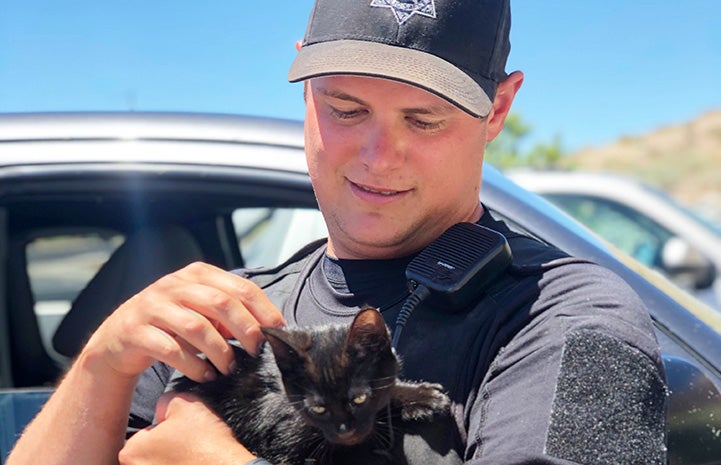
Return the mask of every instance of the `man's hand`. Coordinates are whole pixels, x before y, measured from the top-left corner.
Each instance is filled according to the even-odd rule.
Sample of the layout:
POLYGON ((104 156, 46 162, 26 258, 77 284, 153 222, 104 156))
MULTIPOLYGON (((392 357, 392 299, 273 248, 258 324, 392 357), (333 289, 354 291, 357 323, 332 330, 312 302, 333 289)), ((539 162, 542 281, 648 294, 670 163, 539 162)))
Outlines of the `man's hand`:
POLYGON ((201 263, 194 263, 178 271, 161 278, 123 304, 102 324, 91 338, 83 351, 93 362, 100 362, 119 376, 135 377, 158 359, 177 369, 193 380, 200 382, 212 378, 214 371, 208 362, 197 357, 198 353, 204 353, 212 364, 225 373, 229 373, 234 353, 225 338, 233 336, 250 352, 256 351, 263 337, 259 326, 282 326, 284 321, 279 311, 256 285, 248 280, 210 265, 201 263))
MULTIPOLYGON (((261 326, 279 326, 284 324, 281 313, 254 283, 208 264, 194 263, 155 282, 123 304, 105 320, 89 340, 51 398, 17 442, 7 462, 16 465, 28 463, 90 465, 117 463, 118 452, 123 445, 132 395, 138 376, 156 360, 165 362, 197 381, 202 381, 216 374, 208 362, 196 356, 202 352, 220 370, 227 373, 234 358, 233 351, 225 338, 234 337, 250 352, 256 351, 262 339, 261 326)), ((182 415, 172 415, 174 400, 164 412, 161 426, 138 434, 123 453, 123 459, 130 463, 167 463, 160 459, 176 454, 172 463, 183 463, 179 458, 193 457, 193 452, 228 452, 235 457, 234 464, 245 463, 243 459, 252 456, 233 439, 229 429, 200 403, 181 397, 177 399, 182 415), (160 454, 147 461, 151 452, 160 454), (154 446, 155 436, 160 442, 154 446)), ((225 463, 218 459, 196 461, 195 463, 225 463)))
POLYGON ((156 408, 156 416, 159 422, 156 426, 141 430, 129 439, 119 454, 120 465, 155 465, 212 464, 216 465, 231 464, 236 465, 246 463, 255 458, 248 450, 235 440, 229 427, 198 399, 190 395, 168 393, 161 397, 156 408))

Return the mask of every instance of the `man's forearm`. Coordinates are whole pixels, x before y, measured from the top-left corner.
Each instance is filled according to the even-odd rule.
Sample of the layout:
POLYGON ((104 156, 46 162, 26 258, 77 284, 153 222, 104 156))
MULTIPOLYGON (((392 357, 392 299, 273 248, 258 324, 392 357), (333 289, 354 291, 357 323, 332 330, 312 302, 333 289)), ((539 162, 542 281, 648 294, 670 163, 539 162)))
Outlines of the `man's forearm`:
POLYGON ((6 465, 22 465, 40 463, 47 465, 82 465, 117 464, 117 452, 123 445, 130 403, 137 378, 125 377, 99 369, 101 365, 93 362, 92 357, 81 355, 38 415, 25 430, 7 460, 6 465))

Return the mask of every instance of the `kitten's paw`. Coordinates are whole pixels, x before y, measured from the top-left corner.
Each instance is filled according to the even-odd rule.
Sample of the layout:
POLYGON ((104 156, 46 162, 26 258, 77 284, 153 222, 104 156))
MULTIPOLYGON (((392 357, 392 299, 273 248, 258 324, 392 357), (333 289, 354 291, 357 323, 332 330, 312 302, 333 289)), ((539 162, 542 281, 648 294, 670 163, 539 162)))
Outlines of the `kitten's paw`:
POLYGON ((403 401, 401 404, 401 415, 404 420, 425 420, 430 419, 437 415, 446 414, 450 412, 450 400, 444 392, 442 385, 433 383, 425 383, 406 384, 403 389, 403 401))

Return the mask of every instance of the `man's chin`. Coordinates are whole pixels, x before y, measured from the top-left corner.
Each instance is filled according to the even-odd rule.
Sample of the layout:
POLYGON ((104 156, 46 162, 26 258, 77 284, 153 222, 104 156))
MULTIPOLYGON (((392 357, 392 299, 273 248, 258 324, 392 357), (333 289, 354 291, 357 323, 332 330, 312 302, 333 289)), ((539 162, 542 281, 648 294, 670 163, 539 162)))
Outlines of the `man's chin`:
POLYGON ((338 258, 359 259, 383 259, 400 257, 416 252, 420 247, 413 247, 414 242, 408 235, 392 234, 382 228, 360 227, 356 230, 352 230, 348 233, 336 234, 330 234, 329 245, 329 251, 338 258))
POLYGON ((441 212, 437 210, 435 218, 428 212, 423 214, 412 209, 402 210, 395 208, 375 212, 350 209, 334 211, 338 214, 332 214, 326 218, 330 237, 339 258, 354 258, 381 259, 402 257, 418 252, 439 236, 449 227, 457 222, 466 221, 477 221, 482 213, 481 204, 477 201, 466 210, 456 210, 441 212), (465 215, 459 214, 466 211, 465 215))

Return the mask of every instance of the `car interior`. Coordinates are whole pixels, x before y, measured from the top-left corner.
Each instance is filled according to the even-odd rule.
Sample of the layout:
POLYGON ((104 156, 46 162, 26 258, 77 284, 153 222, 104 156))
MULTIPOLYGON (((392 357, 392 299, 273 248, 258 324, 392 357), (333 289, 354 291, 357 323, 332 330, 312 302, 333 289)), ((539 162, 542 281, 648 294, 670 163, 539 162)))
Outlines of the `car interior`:
POLYGON ((280 211, 316 209, 313 195, 276 189, 271 193, 249 184, 206 182, 200 183, 154 174, 123 179, 115 178, 67 181, 56 186, 45 184, 16 186, 14 195, 5 195, 2 207, 6 226, 6 304, 10 354, 10 376, 2 371, 3 386, 23 387, 52 385, 91 333, 113 309, 153 281, 194 261, 201 260, 225 269, 232 269, 247 265, 240 247, 259 248, 264 232, 273 229, 272 222, 287 221, 280 211), (54 318, 50 330, 42 326, 54 318), (238 215, 240 211, 254 214, 238 215))

